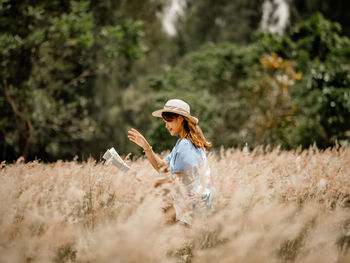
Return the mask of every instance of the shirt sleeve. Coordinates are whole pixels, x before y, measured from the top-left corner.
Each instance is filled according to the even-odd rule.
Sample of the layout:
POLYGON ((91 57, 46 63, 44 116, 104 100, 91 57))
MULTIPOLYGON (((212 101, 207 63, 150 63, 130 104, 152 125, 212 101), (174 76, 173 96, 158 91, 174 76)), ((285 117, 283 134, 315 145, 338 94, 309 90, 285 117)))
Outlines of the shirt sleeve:
POLYGON ((171 154, 170 154, 166 157, 165 161, 168 163, 170 163, 171 158, 171 154))
POLYGON ((198 156, 194 153, 192 148, 193 148, 192 144, 187 142, 185 142, 181 144, 179 148, 175 153, 173 158, 174 158, 173 162, 172 173, 185 173, 185 172, 198 164, 198 156))

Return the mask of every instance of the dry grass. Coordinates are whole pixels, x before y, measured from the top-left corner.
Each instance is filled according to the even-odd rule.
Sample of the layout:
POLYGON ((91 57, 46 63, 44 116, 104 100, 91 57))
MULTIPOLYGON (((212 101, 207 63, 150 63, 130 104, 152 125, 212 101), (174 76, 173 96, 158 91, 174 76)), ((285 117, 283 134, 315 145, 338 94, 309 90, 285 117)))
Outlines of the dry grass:
POLYGON ((267 152, 259 148, 249 153, 234 149, 208 154, 216 189, 214 205, 210 211, 196 210, 192 227, 165 222, 162 211, 166 197, 164 188, 153 188, 153 182, 158 175, 144 159, 134 160, 131 165, 141 181, 137 180, 133 172, 123 173, 111 166, 107 166, 92 160, 83 163, 59 161, 50 165, 38 162, 24 163, 19 160, 16 164, 1 164, 0 177, 0 262, 350 262, 350 148, 329 149, 321 152, 314 148, 301 152, 284 152, 277 149, 267 152))

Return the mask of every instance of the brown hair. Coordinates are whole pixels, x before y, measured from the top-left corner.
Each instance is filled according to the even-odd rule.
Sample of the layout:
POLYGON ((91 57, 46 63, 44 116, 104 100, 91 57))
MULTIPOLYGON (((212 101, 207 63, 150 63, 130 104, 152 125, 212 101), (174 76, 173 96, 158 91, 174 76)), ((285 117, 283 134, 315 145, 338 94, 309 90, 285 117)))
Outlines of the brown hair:
MULTIPOLYGON (((183 128, 179 135, 180 135, 180 137, 189 139, 195 147, 209 149, 212 145, 211 143, 206 140, 203 133, 201 129, 197 124, 192 122, 186 117, 181 115, 183 119, 183 128)), ((179 114, 170 112, 163 112, 162 114, 162 118, 166 121, 170 122, 179 117, 180 116, 179 114)))

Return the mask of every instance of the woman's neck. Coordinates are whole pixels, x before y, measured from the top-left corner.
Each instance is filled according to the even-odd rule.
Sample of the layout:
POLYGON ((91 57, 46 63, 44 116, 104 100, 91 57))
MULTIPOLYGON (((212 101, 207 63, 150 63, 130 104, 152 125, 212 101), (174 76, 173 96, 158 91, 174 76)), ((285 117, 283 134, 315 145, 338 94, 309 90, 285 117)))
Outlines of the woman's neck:
POLYGON ((184 128, 179 134, 179 137, 182 139, 186 138, 188 134, 185 130, 184 128))

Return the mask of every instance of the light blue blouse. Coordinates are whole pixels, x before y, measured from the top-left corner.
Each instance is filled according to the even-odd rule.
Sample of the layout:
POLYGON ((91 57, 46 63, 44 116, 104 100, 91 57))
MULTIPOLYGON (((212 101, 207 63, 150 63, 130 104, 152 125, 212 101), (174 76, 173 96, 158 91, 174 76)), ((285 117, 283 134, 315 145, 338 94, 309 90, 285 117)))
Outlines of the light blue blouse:
POLYGON ((170 166, 170 173, 183 173, 183 183, 187 188, 190 195, 197 194, 201 194, 205 199, 207 195, 211 195, 209 188, 207 186, 210 182, 210 169, 207 163, 206 155, 203 149, 195 147, 189 139, 182 139, 180 138, 166 159, 170 166), (202 186, 201 182, 205 182, 206 186, 202 186))

